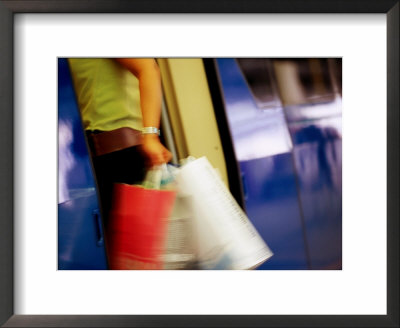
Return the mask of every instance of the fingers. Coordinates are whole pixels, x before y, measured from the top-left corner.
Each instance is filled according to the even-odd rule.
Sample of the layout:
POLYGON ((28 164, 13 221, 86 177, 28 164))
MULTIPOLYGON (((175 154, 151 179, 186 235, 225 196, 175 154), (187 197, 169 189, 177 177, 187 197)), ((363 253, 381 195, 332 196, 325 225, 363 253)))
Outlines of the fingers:
POLYGON ((169 151, 165 149, 165 150, 161 152, 149 153, 146 154, 147 160, 147 166, 151 167, 154 166, 161 165, 165 163, 167 163, 172 159, 172 155, 169 151))
POLYGON ((172 158, 172 153, 167 149, 165 149, 164 154, 164 163, 168 163, 172 158))
POLYGON ((148 156, 147 158, 146 165, 149 167, 157 166, 163 164, 164 162, 164 161, 163 157, 157 156, 148 156))
POLYGON ((141 149, 146 158, 146 164, 149 168, 150 167, 163 164, 168 162, 172 159, 172 155, 167 148, 166 148, 162 145, 158 139, 146 139, 146 141, 142 144, 141 149))

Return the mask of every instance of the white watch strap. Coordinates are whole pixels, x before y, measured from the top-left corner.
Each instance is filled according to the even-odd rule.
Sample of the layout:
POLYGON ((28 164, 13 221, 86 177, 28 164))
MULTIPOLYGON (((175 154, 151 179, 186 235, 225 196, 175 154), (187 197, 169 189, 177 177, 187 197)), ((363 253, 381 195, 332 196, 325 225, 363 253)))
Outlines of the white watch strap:
POLYGON ((160 135, 160 130, 158 128, 154 127, 143 127, 141 131, 143 135, 144 134, 155 134, 160 135))

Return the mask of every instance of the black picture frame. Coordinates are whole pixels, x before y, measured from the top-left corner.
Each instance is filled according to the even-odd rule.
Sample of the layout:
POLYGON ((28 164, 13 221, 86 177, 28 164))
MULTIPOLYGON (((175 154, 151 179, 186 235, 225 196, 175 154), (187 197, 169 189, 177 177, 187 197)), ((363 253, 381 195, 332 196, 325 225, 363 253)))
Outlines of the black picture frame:
POLYGON ((399 0, 393 0, 265 0, 206 0, 198 1, 176 0, 100 0, 86 1, 62 0, 41 0, 33 1, 5 0, 0 2, 0 145, 0 323, 5 327, 122 327, 160 326, 191 327, 204 326, 265 327, 399 327, 399 171, 399 41, 399 0), (387 18, 387 248, 387 315, 344 315, 304 315, 282 316, 278 315, 232 316, 215 315, 211 316, 163 315, 116 316, 62 315, 14 315, 13 295, 14 279, 13 263, 14 173, 14 133, 18 133, 18 129, 14 129, 13 98, 13 41, 14 17, 15 13, 384 13, 387 18))

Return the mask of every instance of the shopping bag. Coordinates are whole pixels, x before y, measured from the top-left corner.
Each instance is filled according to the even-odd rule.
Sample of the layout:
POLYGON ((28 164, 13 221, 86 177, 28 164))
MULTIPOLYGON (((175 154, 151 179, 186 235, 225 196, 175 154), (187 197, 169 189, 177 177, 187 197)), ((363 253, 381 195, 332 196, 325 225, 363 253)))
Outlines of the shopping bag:
POLYGON ((246 215, 237 203, 214 168, 213 168, 205 156, 188 162, 181 167, 176 177, 179 192, 191 198, 193 211, 194 238, 196 258, 200 269, 251 269, 258 266, 270 258, 273 254, 265 242, 258 233, 246 215))
POLYGON ((142 186, 118 183, 114 184, 113 197, 108 234, 108 247, 109 263, 110 269, 117 270, 137 270, 144 269, 155 270, 162 269, 163 265, 163 261, 162 256, 164 252, 166 238, 168 219, 174 204, 176 194, 176 190, 163 190, 146 188, 142 186))
POLYGON ((164 254, 163 256, 164 270, 189 270, 197 268, 194 247, 193 218, 194 214, 193 212, 191 198, 182 194, 178 189, 176 198, 172 212, 168 220, 168 227, 167 240, 164 254))

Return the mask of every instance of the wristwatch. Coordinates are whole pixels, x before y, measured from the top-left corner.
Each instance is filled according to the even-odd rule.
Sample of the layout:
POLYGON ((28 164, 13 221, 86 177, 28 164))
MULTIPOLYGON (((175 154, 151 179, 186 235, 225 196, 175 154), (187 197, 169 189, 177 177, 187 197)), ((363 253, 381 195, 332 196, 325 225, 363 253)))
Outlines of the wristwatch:
POLYGON ((141 130, 142 134, 158 134, 156 135, 160 136, 160 130, 158 128, 154 127, 143 127, 141 130))

